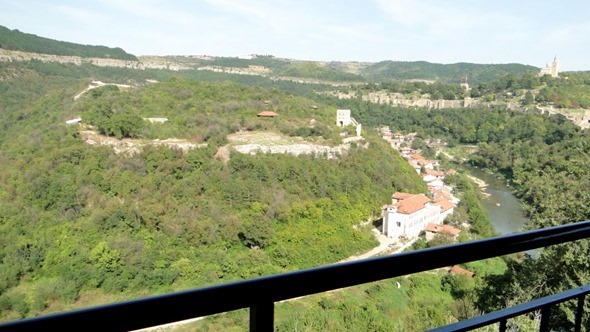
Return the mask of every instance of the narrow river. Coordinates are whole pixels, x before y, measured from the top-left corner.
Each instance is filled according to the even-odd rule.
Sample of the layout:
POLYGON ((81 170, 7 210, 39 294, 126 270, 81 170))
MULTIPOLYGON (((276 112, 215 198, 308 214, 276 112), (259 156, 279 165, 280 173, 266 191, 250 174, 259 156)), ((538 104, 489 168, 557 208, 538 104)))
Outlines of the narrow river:
POLYGON ((508 186, 505 181, 497 178, 493 175, 476 168, 469 167, 465 169, 472 175, 485 181, 489 186, 483 191, 490 196, 483 199, 484 206, 488 213, 491 222, 496 232, 501 235, 519 232, 528 220, 525 216, 519 201, 512 192, 512 188, 508 186))

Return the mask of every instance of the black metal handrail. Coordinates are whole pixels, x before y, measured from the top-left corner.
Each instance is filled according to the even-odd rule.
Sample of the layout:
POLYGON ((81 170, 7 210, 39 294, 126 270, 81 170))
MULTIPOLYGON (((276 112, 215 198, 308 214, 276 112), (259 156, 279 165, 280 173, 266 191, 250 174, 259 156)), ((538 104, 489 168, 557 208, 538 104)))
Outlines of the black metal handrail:
POLYGON ((89 328, 107 331, 127 331, 245 308, 250 308, 250 331, 272 331, 274 323, 274 303, 280 301, 327 291, 473 261, 500 256, 582 239, 590 237, 590 220, 576 223, 515 234, 381 257, 342 263, 310 269, 168 294, 50 315, 1 324, 0 330, 13 331, 43 331, 85 329, 89 328))
POLYGON ((541 314, 540 331, 548 331, 548 321, 550 316, 549 311, 552 306, 572 299, 578 299, 577 310, 574 331, 581 331, 581 322, 583 307, 583 303, 586 295, 590 293, 590 284, 583 286, 560 293, 533 300, 513 307, 507 308, 445 326, 429 330, 429 332, 453 332, 470 331, 474 329, 500 322, 500 331, 505 331, 508 319, 538 310, 541 310, 541 314))

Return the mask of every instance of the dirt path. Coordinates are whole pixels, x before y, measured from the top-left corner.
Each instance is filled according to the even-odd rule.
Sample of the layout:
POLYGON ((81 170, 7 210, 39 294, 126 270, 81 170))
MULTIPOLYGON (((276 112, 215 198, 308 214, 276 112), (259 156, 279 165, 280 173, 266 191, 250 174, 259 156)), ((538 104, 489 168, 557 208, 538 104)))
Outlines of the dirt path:
POLYGON ((346 262, 364 259, 373 257, 384 253, 389 254, 399 253, 412 245, 417 239, 410 240, 405 243, 401 243, 399 239, 394 239, 388 238, 384 235, 380 233, 377 229, 373 229, 374 234, 376 238, 380 242, 378 246, 365 253, 358 255, 354 255, 344 259, 338 262, 346 262))

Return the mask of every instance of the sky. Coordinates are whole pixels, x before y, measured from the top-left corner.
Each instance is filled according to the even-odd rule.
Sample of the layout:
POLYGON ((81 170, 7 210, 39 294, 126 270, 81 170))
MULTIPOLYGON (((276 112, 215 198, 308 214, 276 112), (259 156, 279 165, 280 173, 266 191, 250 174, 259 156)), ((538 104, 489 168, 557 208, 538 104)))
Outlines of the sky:
POLYGON ((306 0, 36 0, 0 0, 0 25, 44 37, 76 43, 119 47, 135 55, 193 55, 238 56, 250 54, 260 54, 303 60, 376 62, 385 60, 448 63, 466 62, 487 64, 518 63, 541 67, 558 57, 561 71, 590 69, 590 0, 562 0, 558 1, 532 0, 306 0))

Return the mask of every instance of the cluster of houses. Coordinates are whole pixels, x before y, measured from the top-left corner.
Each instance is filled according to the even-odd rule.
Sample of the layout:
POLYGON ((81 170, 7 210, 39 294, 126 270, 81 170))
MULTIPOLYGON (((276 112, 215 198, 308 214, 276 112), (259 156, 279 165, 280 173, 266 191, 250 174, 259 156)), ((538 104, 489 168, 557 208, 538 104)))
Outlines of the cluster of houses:
MULTIPOLYGON (((446 174, 455 174, 455 170, 442 171, 437 160, 430 160, 420 155, 420 151, 411 148, 411 143, 417 134, 413 133, 404 135, 400 133, 391 133, 389 127, 382 127, 381 131, 383 138, 389 142, 393 148, 397 149, 400 153, 416 171, 426 183, 430 194, 430 198, 423 194, 414 194, 397 192, 392 195, 392 203, 383 207, 383 234, 390 238, 404 237, 410 239, 418 237, 422 232, 426 232, 427 238, 433 234, 446 233, 456 237, 461 230, 449 225, 442 225, 446 217, 454 212, 455 208, 459 201, 452 193, 453 188, 444 183, 444 179, 446 174)), ((443 144, 439 141, 433 141, 428 144, 443 144)))

